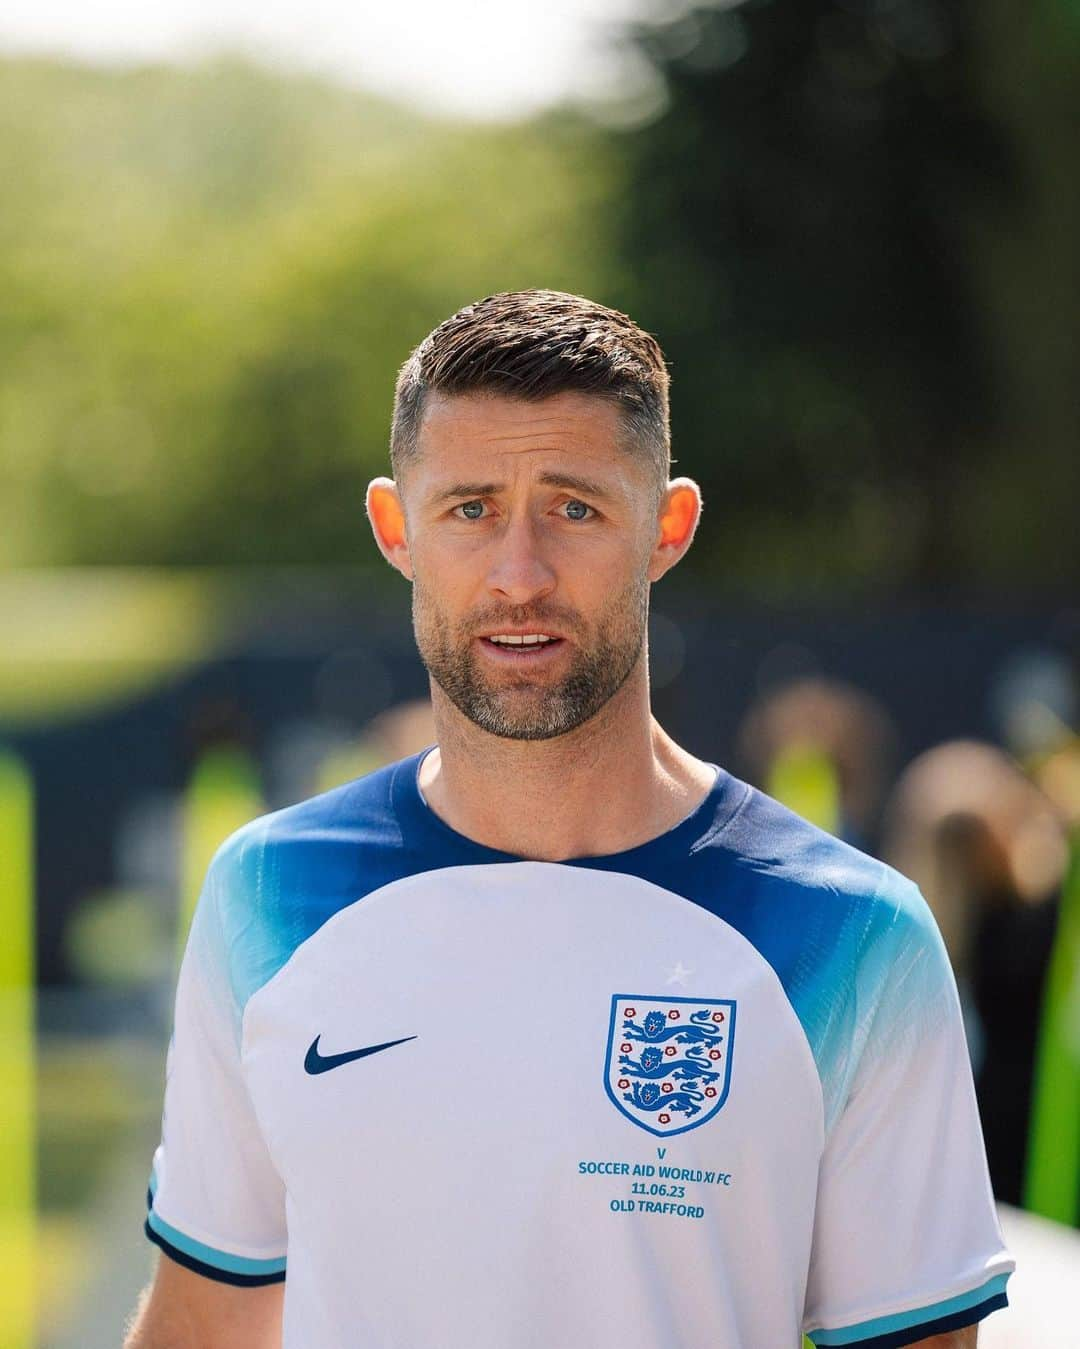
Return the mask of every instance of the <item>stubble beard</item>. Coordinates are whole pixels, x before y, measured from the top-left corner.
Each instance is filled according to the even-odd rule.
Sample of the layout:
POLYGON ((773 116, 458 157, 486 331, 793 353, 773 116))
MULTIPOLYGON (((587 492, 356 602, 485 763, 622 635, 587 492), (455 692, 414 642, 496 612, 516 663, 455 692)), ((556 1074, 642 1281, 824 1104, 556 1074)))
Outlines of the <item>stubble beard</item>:
POLYGON ((564 735, 591 719, 621 688, 640 657, 644 645, 648 612, 648 581, 636 576, 626 589, 601 611, 591 641, 584 640, 580 620, 543 607, 512 608, 491 618, 486 631, 497 631, 499 623, 519 629, 527 625, 543 633, 545 620, 575 642, 572 662, 559 682, 534 681, 527 672, 486 675, 481 671, 475 643, 480 621, 478 617, 453 629, 439 612, 418 577, 413 579, 413 627, 421 659, 434 681, 464 716, 488 733, 511 740, 544 740, 564 735))

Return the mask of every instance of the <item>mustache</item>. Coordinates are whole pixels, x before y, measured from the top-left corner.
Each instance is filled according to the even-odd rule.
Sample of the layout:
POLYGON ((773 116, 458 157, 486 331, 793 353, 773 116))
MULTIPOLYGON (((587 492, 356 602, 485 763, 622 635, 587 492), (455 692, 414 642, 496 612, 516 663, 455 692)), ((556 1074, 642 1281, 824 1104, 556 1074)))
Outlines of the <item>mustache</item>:
POLYGON ((580 627, 580 618, 576 613, 547 606, 519 606, 515 607, 486 610, 472 616, 459 626, 479 631, 497 631, 501 625, 520 628, 529 627, 543 632, 548 626, 561 631, 577 631, 580 627))

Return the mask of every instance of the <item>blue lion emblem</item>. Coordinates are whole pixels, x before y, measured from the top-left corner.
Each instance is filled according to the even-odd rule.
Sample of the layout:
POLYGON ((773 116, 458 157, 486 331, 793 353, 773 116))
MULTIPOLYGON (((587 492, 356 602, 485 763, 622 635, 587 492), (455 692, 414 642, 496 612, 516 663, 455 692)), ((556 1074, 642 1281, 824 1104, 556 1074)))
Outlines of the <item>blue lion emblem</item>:
POLYGON ((632 1123, 661 1139, 696 1128, 710 1121, 727 1101, 731 1082, 736 1013, 735 999, 678 996, 616 994, 612 997, 603 1085, 614 1107, 632 1123))
POLYGON ((704 1099, 704 1094, 699 1091, 684 1089, 664 1094, 656 1082, 634 1083, 631 1090, 624 1095, 624 1099, 631 1102, 639 1108, 651 1112, 665 1110, 685 1114, 688 1118, 698 1113, 702 1107, 695 1103, 704 1099))
POLYGON ((660 1079, 671 1076, 694 1086, 699 1079, 706 1085, 719 1079, 719 1073, 711 1070, 710 1062, 699 1057, 704 1051, 702 1046, 698 1045, 687 1050, 687 1057, 668 1059, 660 1048, 653 1046, 643 1048, 637 1061, 627 1054, 620 1055, 619 1066, 626 1076, 651 1079, 660 1079))
POLYGON ((719 1027, 711 1021, 709 1011, 703 1010, 691 1015, 689 1023, 670 1022, 663 1012, 655 1011, 647 1013, 641 1025, 629 1019, 623 1022, 623 1032, 628 1040, 656 1044, 672 1040, 679 1044, 704 1043, 717 1040, 720 1035, 719 1027))

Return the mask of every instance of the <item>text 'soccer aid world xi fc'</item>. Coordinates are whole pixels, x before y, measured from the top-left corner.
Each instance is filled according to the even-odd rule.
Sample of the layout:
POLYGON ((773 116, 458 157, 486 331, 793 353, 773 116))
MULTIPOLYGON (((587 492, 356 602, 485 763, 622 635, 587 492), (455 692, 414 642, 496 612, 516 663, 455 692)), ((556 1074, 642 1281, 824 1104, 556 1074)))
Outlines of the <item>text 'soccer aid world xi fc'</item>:
POLYGON ((624 1116, 654 1135, 669 1136, 695 1128, 709 1121, 726 1102, 731 1079, 736 1007, 735 1000, 694 999, 616 994, 612 999, 605 1068, 605 1086, 610 1099, 624 1116))

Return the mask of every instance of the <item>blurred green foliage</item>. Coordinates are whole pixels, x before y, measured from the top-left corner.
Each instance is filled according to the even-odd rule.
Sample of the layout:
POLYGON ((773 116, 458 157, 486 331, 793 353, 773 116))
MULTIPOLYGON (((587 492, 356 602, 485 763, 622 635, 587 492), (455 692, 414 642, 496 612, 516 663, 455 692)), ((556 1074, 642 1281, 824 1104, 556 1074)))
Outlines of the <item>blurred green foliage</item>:
POLYGON ((226 59, 187 68, 94 69, 27 59, 0 61, 0 476, 0 565, 373 562, 361 508, 366 478, 383 470, 394 373, 412 346, 460 304, 494 290, 540 285, 579 291, 626 309, 659 336, 672 362, 676 468, 702 482, 707 520, 687 566, 713 583, 782 591, 1067 585, 1080 571, 1074 537, 1080 442, 1080 155, 1080 21, 1066 0, 1017 7, 1004 0, 747 0, 741 4, 659 5, 626 38, 657 72, 668 101, 646 124, 613 131, 566 110, 507 127, 441 121, 320 81, 226 59))
POLYGON ((83 1038, 50 1038, 42 1047, 38 1063, 37 1088, 41 1129, 38 1203, 43 1213, 84 1208, 109 1168, 121 1156, 134 1131, 159 1114, 162 1067, 159 1054, 138 1042, 114 1039, 106 1045, 83 1038))
POLYGON ((605 293, 603 205, 611 192, 596 134, 571 117, 555 115, 533 125, 490 128, 431 121, 364 95, 228 60, 189 69, 104 70, 27 60, 0 62, 0 175, 7 185, 0 234, 0 564, 346 562, 371 556, 362 511, 367 477, 387 469, 386 444, 395 371, 417 340, 460 304, 496 289, 541 285, 605 293))
POLYGON ((631 264, 621 299, 640 321, 662 333, 677 381, 672 425, 688 471, 706 484, 712 524, 697 551, 699 564, 793 589, 867 582, 928 590, 955 582, 1063 586, 1080 575, 1075 519, 1080 483, 1080 310, 1080 154, 1080 23, 1067 0, 1018 7, 1003 0, 748 0, 741 4, 691 3, 636 27, 631 38, 665 83, 668 107, 651 124, 623 140, 622 250, 631 264))

